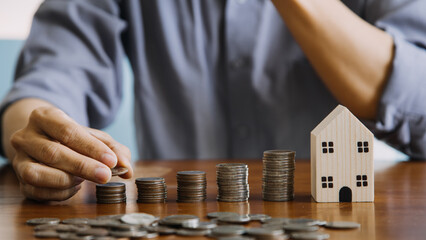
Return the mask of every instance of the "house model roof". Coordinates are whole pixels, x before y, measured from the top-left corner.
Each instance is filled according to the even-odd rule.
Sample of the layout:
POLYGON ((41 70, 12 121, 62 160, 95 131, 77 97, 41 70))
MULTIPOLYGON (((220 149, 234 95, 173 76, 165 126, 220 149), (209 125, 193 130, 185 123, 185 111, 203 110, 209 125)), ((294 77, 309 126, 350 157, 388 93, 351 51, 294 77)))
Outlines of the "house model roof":
POLYGON ((338 105, 333 111, 316 126, 311 132, 311 134, 318 135, 329 126, 330 123, 334 120, 340 115, 342 114, 346 114, 350 116, 358 123, 365 127, 361 121, 355 116, 345 107, 341 105, 338 105))

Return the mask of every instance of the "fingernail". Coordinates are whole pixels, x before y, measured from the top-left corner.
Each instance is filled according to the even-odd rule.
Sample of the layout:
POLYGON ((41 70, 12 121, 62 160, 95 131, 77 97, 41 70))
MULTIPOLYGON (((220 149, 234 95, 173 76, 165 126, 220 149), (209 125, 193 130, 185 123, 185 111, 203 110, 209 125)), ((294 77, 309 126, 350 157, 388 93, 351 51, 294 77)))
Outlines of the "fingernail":
POLYGON ((117 162, 117 160, 116 156, 113 155, 108 153, 104 153, 106 154, 103 154, 101 158, 102 162, 106 164, 108 166, 112 168, 116 166, 117 162))
POLYGON ((105 169, 105 168, 100 167, 95 169, 95 173, 94 174, 96 179, 100 182, 104 183, 108 181, 110 179, 111 175, 111 171, 109 169, 105 169))

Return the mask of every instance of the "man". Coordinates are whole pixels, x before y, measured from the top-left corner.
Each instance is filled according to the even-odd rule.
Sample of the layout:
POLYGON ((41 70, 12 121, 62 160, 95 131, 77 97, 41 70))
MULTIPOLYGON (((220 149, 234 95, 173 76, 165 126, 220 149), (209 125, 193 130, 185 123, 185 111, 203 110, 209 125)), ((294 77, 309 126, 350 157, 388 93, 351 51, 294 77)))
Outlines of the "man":
MULTIPOLYGON (((69 198, 77 192, 83 179, 105 184, 110 178, 110 168, 116 165, 130 168, 130 154, 127 148, 95 128, 102 128, 113 120, 121 99, 121 61, 126 54, 129 58, 135 75, 136 115, 137 133, 141 155, 144 159, 203 158, 253 158, 270 148, 294 148, 300 157, 309 157, 309 131, 339 103, 345 105, 356 115, 368 123, 375 133, 411 156, 425 158, 426 102, 425 84, 426 42, 426 2, 409 0, 368 0, 364 1, 310 0, 228 0, 191 1, 83 0, 48 0, 43 3, 35 16, 31 32, 19 59, 14 87, 1 105, 3 151, 11 161, 21 183, 21 190, 27 197, 42 200, 61 200, 69 198)), ((131 170, 125 177, 133 177, 131 170)))

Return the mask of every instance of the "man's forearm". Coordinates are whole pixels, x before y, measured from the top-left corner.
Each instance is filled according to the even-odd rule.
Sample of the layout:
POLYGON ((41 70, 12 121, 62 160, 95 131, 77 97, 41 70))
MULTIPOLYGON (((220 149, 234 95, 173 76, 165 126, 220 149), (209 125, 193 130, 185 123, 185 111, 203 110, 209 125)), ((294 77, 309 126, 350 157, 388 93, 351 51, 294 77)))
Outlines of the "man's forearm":
POLYGON ((11 161, 15 154, 15 150, 12 146, 10 142, 10 137, 18 130, 23 128, 27 125, 29 117, 32 111, 37 108, 42 107, 48 106, 52 106, 51 104, 45 101, 39 99, 27 98, 16 102, 9 106, 3 115, 2 128, 2 140, 3 148, 7 158, 11 161))
POLYGON ((394 46, 392 37, 385 32, 371 25, 355 14, 342 3, 336 0, 273 0, 274 3, 292 34, 323 81, 338 101, 350 108, 359 117, 370 119, 375 119, 378 103, 392 65, 394 46))

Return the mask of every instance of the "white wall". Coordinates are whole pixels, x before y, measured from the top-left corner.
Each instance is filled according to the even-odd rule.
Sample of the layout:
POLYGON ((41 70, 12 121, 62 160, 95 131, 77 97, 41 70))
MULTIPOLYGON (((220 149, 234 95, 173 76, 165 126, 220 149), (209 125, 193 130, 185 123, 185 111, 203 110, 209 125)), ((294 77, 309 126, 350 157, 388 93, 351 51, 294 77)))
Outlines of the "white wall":
POLYGON ((29 32, 33 15, 36 10, 43 0, 0 0, 0 39, 25 39, 29 32))

